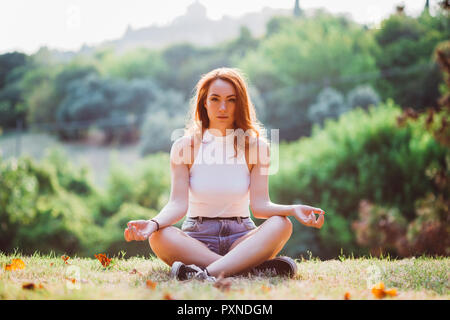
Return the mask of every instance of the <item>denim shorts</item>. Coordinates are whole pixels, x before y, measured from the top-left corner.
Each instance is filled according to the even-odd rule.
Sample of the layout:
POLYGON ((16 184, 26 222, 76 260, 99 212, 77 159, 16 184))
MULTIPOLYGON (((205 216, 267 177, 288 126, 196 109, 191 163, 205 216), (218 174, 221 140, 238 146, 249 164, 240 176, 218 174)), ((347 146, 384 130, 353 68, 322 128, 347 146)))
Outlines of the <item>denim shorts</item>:
POLYGON ((240 223, 236 220, 224 219, 217 219, 211 220, 207 219, 203 219, 202 222, 194 218, 186 217, 186 218, 182 225, 181 230, 191 237, 196 239, 207 245, 210 250, 220 255, 225 255, 229 251, 232 244, 239 238, 256 228, 256 226, 251 218, 242 218, 240 223))

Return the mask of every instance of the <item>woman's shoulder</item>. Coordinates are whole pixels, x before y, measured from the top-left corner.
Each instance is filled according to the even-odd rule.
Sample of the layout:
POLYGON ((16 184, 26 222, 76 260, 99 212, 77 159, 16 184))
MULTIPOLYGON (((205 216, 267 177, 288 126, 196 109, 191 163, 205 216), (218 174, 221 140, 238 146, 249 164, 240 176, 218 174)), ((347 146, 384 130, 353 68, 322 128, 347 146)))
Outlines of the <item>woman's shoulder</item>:
POLYGON ((191 162, 191 149, 193 145, 194 141, 193 136, 186 135, 176 139, 173 143, 170 152, 170 157, 172 161, 176 160, 177 164, 181 159, 183 163, 188 164, 191 162))
POLYGON ((174 140, 173 145, 172 143, 172 148, 177 148, 181 147, 190 146, 193 142, 193 136, 189 135, 184 135, 174 140))
POLYGON ((173 142, 170 153, 172 160, 175 156, 177 159, 182 158, 185 164, 192 164, 194 160, 194 154, 198 154, 197 153, 201 144, 201 137, 191 134, 187 134, 178 138, 173 142))

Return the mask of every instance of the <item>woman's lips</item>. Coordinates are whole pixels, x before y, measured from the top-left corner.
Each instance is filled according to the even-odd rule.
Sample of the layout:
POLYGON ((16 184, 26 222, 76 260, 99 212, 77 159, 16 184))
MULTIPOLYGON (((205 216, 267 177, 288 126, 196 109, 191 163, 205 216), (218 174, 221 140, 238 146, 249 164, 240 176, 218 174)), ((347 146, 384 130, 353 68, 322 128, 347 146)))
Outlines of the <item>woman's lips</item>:
POLYGON ((218 118, 225 119, 229 117, 226 116, 218 116, 218 118))

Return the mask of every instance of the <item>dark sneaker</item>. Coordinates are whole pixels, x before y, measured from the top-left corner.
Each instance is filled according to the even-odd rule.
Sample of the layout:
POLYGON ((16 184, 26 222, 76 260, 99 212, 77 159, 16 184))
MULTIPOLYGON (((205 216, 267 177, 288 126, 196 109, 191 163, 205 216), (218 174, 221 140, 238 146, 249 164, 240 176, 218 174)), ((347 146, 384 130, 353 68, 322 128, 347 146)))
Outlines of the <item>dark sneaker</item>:
POLYGON ((216 278, 208 274, 205 269, 203 269, 193 264, 187 265, 181 262, 177 261, 172 264, 170 275, 180 281, 192 280, 194 279, 207 281, 211 282, 215 282, 216 278))
POLYGON ((297 271, 297 265, 294 260, 286 256, 280 256, 273 259, 268 260, 246 272, 242 273, 245 274, 262 275, 283 276, 292 278, 296 275, 297 271))

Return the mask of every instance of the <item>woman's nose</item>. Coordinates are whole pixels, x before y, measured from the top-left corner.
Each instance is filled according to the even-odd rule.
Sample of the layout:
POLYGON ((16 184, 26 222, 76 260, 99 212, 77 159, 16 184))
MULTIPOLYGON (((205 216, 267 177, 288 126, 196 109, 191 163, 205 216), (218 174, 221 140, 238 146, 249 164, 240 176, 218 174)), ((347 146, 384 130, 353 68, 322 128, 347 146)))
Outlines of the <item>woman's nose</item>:
POLYGON ((224 104, 223 102, 220 106, 219 110, 226 110, 225 102, 224 104))

